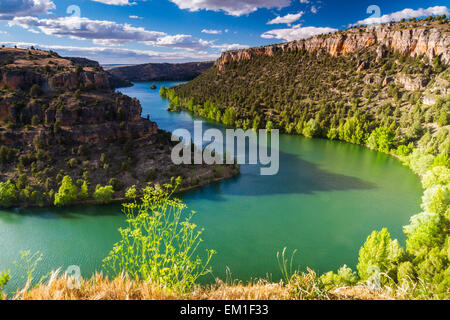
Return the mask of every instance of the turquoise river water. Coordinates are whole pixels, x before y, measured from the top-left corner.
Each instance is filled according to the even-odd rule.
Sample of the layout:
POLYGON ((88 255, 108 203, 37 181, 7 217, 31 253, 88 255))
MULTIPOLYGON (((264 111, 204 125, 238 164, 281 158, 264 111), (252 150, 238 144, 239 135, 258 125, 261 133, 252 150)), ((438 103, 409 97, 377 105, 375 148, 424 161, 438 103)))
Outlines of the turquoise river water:
MULTIPOLYGON (((253 278, 266 277, 276 280, 281 278, 275 254, 286 246, 290 250, 299 249, 294 263, 304 270, 307 265, 320 273, 335 269, 344 264, 355 267, 359 249, 371 231, 387 227, 394 238, 404 241, 402 226, 408 223, 410 216, 419 212, 421 189, 419 178, 393 158, 355 145, 317 139, 311 140, 296 136, 280 135, 280 172, 274 176, 259 176, 259 166, 242 165, 240 176, 181 195, 191 211, 196 210, 195 223, 205 229, 203 247, 217 250, 212 262, 213 275, 204 276, 203 282, 211 282, 216 277, 225 278, 227 266, 231 271, 232 277, 246 281, 253 278)), ((93 272, 101 270, 101 261, 119 238, 117 229, 124 224, 124 217, 119 204, 107 206, 83 206, 60 209, 26 209, 0 210, 0 271, 11 270, 12 279, 6 290, 11 292, 23 284, 22 271, 13 264, 20 259, 19 250, 41 251, 44 257, 36 270, 36 278, 60 267, 63 271, 70 265, 79 265, 84 276, 90 276, 93 272)), ((167 103, 159 97, 159 90, 150 91, 150 83, 137 83, 134 87, 119 89, 125 94, 139 99, 143 107, 143 116, 150 114, 152 120, 157 122, 161 129, 172 131, 178 128, 185 128, 192 131, 194 117, 185 112, 173 113, 166 111, 167 103)), ((224 131, 224 126, 206 121, 203 128, 218 128, 224 131)), ((158 87, 176 85, 172 82, 156 82, 158 87)))

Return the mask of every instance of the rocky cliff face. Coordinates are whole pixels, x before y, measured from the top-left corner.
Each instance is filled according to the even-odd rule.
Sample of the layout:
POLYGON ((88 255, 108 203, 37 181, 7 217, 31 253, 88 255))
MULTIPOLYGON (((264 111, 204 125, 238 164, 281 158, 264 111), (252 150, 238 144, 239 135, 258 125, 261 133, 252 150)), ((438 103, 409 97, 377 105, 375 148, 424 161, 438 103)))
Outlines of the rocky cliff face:
POLYGON ((8 145, 16 145, 27 144, 33 141, 32 131, 22 130, 24 126, 35 124, 43 125, 43 132, 56 125, 63 128, 64 137, 80 143, 96 143, 116 140, 122 138, 139 138, 150 137, 158 132, 157 124, 141 118, 142 109, 139 101, 115 92, 110 85, 110 75, 102 70, 97 63, 86 59, 69 58, 63 58, 51 53, 35 50, 26 50, 3 48, 0 52, 0 63, 4 60, 0 69, 0 128, 2 123, 6 123, 12 128, 0 134, 0 143, 8 145), (32 87, 36 87, 36 92, 32 92, 32 87))
POLYGON ((386 50, 396 51, 408 56, 417 57, 421 55, 428 57, 430 61, 439 55, 443 63, 450 64, 450 34, 445 27, 426 27, 422 26, 414 28, 402 27, 402 24, 388 24, 370 28, 366 27, 353 29, 329 35, 318 36, 305 40, 296 41, 270 46, 238 50, 225 52, 216 62, 216 66, 222 71, 226 64, 233 61, 247 60, 253 57, 263 55, 273 56, 277 52, 305 50, 309 52, 313 52, 319 50, 323 50, 333 56, 338 56, 356 52, 368 47, 372 47, 376 50, 379 57, 383 56, 386 50))
POLYGON ((46 76, 41 73, 31 69, 15 68, 17 69, 0 68, 0 87, 13 89, 14 90, 25 90, 35 84, 40 86, 45 92, 54 91, 59 89, 68 90, 75 90, 81 88, 89 88, 95 90, 109 90, 110 88, 109 79, 107 73, 103 72, 84 71, 78 72, 70 72, 59 73, 54 75, 46 76))

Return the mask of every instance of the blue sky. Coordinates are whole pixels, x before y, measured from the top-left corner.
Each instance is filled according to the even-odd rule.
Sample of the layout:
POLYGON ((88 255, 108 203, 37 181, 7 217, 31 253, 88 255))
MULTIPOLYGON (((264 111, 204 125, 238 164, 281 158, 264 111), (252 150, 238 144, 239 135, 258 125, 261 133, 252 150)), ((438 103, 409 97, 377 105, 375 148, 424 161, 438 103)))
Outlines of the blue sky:
POLYGON ((46 49, 52 49, 66 56, 83 56, 108 64, 119 64, 157 62, 176 62, 214 60, 225 50, 264 45, 305 38, 318 34, 344 29, 353 24, 371 22, 384 22, 414 17, 449 14, 448 1, 416 0, 375 1, 371 0, 348 1, 328 0, 83 0, 79 1, 67 0, 0 0, 0 43, 25 47, 32 45, 46 49), (368 8, 375 5, 379 10, 368 12, 368 8))

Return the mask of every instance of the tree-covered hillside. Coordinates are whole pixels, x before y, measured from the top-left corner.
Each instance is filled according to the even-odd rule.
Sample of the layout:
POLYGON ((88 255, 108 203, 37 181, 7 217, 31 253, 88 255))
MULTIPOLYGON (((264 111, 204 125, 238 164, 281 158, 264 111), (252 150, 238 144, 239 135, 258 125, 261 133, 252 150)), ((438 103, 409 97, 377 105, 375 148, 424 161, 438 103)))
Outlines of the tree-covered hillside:
MULTIPOLYGON (((345 54, 334 56, 325 50, 270 50, 255 48, 251 57, 238 52, 228 55, 237 59, 223 58, 212 68, 191 82, 169 89, 162 88, 161 95, 169 99, 171 111, 186 109, 200 116, 245 129, 279 129, 284 133, 346 141, 396 156, 422 178, 424 193, 421 206, 424 212, 412 216, 410 224, 403 228, 408 240, 404 248, 384 230, 370 234, 360 252, 357 273, 344 266, 337 273, 329 272, 320 279, 327 289, 375 281, 386 288, 407 292, 414 291, 409 298, 450 298, 450 145, 449 124, 450 94, 450 70, 439 54, 430 59, 427 55, 413 56, 375 44, 345 54)), ((393 28, 413 32, 418 26, 426 30, 428 24, 447 25, 435 32, 448 33, 448 18, 438 17, 397 23, 393 28)), ((361 27, 358 31, 364 39, 367 28, 361 27)))

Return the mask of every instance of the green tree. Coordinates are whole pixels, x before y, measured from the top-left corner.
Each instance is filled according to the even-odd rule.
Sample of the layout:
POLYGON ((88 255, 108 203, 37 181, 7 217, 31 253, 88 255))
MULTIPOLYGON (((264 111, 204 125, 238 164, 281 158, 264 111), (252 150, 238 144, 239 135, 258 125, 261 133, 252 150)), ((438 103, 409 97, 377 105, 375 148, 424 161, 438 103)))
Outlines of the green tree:
POLYGON ((384 127, 378 127, 373 131, 369 137, 367 142, 367 146, 372 149, 381 151, 382 152, 389 153, 391 147, 394 141, 394 137, 395 137, 394 133, 388 128, 384 127))
POLYGON ((226 125, 230 126, 234 126, 236 119, 236 114, 233 108, 227 108, 223 116, 223 123, 226 125))
POLYGON ((113 186, 109 185, 102 187, 101 185, 97 185, 94 193, 93 196, 97 204, 106 204, 110 203, 113 199, 114 195, 114 191, 113 186))
POLYGON ((55 195, 54 205, 57 206, 65 206, 70 205, 76 202, 78 198, 78 187, 74 184, 72 178, 68 175, 64 176, 60 186, 59 190, 55 195))
POLYGON ((6 299, 5 298, 2 291, 8 282, 9 282, 10 278, 10 274, 8 272, 6 273, 0 272, 0 300, 6 299))
POLYGON ((440 166, 436 166, 438 167, 434 167, 425 173, 422 179, 422 184, 425 189, 428 189, 438 185, 446 185, 450 183, 450 169, 446 167, 440 166))
POLYGON ((0 182, 0 207, 9 207, 15 202, 17 198, 18 192, 15 185, 10 181, 6 181, 8 182, 0 182))
POLYGON ((273 126, 274 126, 272 121, 269 120, 266 124, 266 129, 269 134, 272 130, 273 128, 273 126))
POLYGON ((315 119, 310 119, 306 124, 304 128, 303 129, 303 135, 308 138, 312 138, 317 136, 318 135, 320 131, 320 127, 316 121, 315 119))
POLYGON ((437 122, 441 126, 445 126, 449 123, 448 122, 449 117, 448 110, 445 110, 441 111, 441 112, 437 122))
MULTIPOLYGON (((388 275, 392 275, 391 271, 396 271, 395 267, 398 260, 403 253, 403 249, 399 245, 397 240, 392 241, 389 233, 386 229, 382 229, 380 232, 374 231, 367 239, 363 247, 360 249, 357 268, 360 278, 364 281, 369 279, 377 269, 380 273, 388 273, 388 275)), ((380 281, 385 282, 387 278, 385 278, 380 281)))
POLYGON ((337 129, 333 127, 331 127, 328 132, 327 134, 327 138, 331 140, 334 140, 338 138, 339 134, 338 129, 337 129))
POLYGON ((89 196, 88 186, 88 182, 85 180, 84 180, 80 188, 80 193, 79 195, 80 199, 87 199, 89 196))
POLYGON ((342 125, 340 125, 338 129, 339 133, 339 138, 340 140, 355 144, 360 144, 363 142, 364 138, 364 134, 365 134, 362 123, 360 122, 358 118, 354 117, 347 119, 346 122, 342 125))
POLYGON ((160 91, 160 95, 162 98, 166 98, 166 88, 165 86, 161 86, 160 91))
POLYGON ((260 127, 261 120, 259 116, 256 116, 253 121, 253 125, 252 126, 253 130, 257 131, 260 127))

